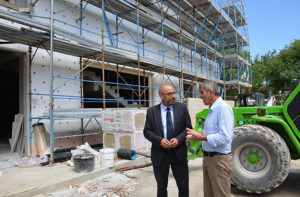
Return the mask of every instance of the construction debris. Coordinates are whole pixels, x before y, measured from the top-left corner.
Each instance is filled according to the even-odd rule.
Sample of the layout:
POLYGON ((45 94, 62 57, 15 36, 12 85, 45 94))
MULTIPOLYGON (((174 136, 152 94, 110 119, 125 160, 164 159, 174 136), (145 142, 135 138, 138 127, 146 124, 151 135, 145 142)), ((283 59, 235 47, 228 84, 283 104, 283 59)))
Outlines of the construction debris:
POLYGON ((133 193, 138 189, 137 187, 138 185, 133 179, 129 178, 125 175, 120 174, 115 172, 113 172, 98 178, 88 181, 79 185, 80 184, 71 185, 67 188, 63 190, 56 192, 48 194, 48 196, 54 197, 75 196, 91 196, 112 197, 127 197, 132 196, 133 193))
POLYGON ((117 170, 117 171, 121 171, 122 172, 135 169, 147 167, 152 165, 152 163, 146 163, 146 164, 135 166, 130 167, 126 167, 118 169, 117 170))
POLYGON ((2 169, 14 167, 29 167, 37 165, 42 161, 39 157, 31 156, 33 157, 21 156, 20 154, 16 153, 4 153, 0 154, 0 169, 2 169))

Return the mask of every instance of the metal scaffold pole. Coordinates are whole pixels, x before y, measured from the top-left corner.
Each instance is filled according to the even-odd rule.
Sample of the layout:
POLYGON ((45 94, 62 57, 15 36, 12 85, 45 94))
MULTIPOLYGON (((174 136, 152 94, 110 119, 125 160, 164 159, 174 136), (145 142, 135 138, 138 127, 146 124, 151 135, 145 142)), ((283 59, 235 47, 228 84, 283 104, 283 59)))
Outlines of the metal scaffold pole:
POLYGON ((139 8, 140 2, 137 0, 137 53, 138 69, 138 97, 139 101, 138 108, 141 108, 141 98, 140 85, 141 87, 140 80, 140 64, 139 49, 139 8))
POLYGON ((119 64, 116 65, 117 79, 117 106, 119 109, 120 105, 120 98, 119 83, 119 64))
MULTIPOLYGON (((29 51, 28 49, 29 57, 29 72, 28 70, 29 76, 29 105, 29 129, 31 135, 32 126, 32 122, 31 120, 32 114, 32 86, 31 79, 32 81, 31 77, 32 61, 32 46, 29 46, 29 51)), ((29 142, 30 148, 29 152, 31 156, 32 154, 32 138, 30 136, 29 142)))
POLYGON ((105 90, 105 77, 104 60, 104 32, 104 11, 105 13, 104 6, 104 0, 102 0, 102 87, 103 103, 103 109, 107 108, 106 107, 105 90))
POLYGON ((144 74, 143 78, 144 92, 143 90, 144 100, 145 100, 144 103, 144 107, 146 107, 146 101, 145 103, 146 99, 146 89, 148 89, 144 87, 146 87, 146 74, 144 69, 143 71, 143 76, 144 74))
POLYGON ((163 82, 164 84, 166 80, 165 77, 166 77, 165 74, 165 61, 164 46, 164 29, 163 20, 164 20, 163 16, 163 12, 162 3, 161 6, 161 31, 162 47, 162 55, 163 71, 163 82))
POLYGON ((183 70, 181 70, 181 92, 180 97, 182 102, 183 102, 185 97, 184 92, 184 87, 183 74, 183 70))
POLYGON ((51 144, 50 148, 51 152, 50 163, 53 164, 54 162, 54 127, 53 110, 54 106, 53 99, 53 41, 54 31, 53 27, 54 19, 54 0, 51 0, 51 17, 50 21, 51 25, 50 34, 50 78, 49 76, 50 84, 49 91, 50 97, 49 108, 50 126, 50 130, 51 138, 50 140, 51 144))
MULTIPOLYGON (((84 108, 84 104, 83 93, 83 80, 84 76, 83 78, 83 72, 80 72, 80 81, 81 79, 80 84, 80 90, 81 104, 81 108, 84 108)), ((81 56, 79 60, 80 66, 80 70, 83 70, 82 58, 81 56)))

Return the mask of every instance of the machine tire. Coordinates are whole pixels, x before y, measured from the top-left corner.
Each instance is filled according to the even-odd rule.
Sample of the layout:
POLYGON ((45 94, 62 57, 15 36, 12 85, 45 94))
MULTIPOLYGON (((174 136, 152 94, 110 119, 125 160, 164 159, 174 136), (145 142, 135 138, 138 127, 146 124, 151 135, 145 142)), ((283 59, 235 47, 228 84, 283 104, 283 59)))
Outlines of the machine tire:
POLYGON ((236 127, 234 133, 234 138, 232 144, 232 152, 234 164, 234 169, 232 173, 231 180, 232 184, 236 186, 240 190, 250 193, 261 193, 268 192, 276 188, 286 179, 289 172, 290 160, 290 152, 284 140, 274 131, 266 126, 256 125, 244 125, 246 126, 236 127))

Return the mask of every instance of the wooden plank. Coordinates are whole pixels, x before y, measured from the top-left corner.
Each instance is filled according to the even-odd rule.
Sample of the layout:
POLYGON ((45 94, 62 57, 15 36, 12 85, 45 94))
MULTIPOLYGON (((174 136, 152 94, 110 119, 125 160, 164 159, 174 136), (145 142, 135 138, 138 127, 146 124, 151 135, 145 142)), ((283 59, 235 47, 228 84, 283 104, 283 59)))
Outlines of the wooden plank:
POLYGON ((18 116, 19 121, 15 123, 17 123, 17 124, 14 136, 12 140, 12 144, 10 153, 11 152, 14 152, 16 148, 17 143, 20 131, 23 121, 23 116, 21 113, 19 117, 18 116))
POLYGON ((13 138, 9 139, 10 148, 12 145, 12 139, 13 138))
POLYGON ((20 118, 20 114, 15 114, 14 118, 14 122, 12 124, 12 139, 15 139, 16 136, 17 122, 20 121, 21 117, 20 118))
POLYGON ((12 138, 10 139, 9 140, 11 148, 12 146, 13 139, 15 139, 15 136, 17 124, 18 123, 14 122, 12 124, 12 136, 11 134, 12 138))
POLYGON ((21 125, 19 134, 17 138, 17 140, 15 152, 21 153, 21 148, 23 139, 22 141, 22 138, 23 134, 22 125, 21 125))
POLYGON ((24 128, 25 126, 26 125, 22 124, 22 128, 23 132, 22 142, 21 153, 24 154, 25 154, 25 150, 27 146, 26 145, 26 136, 24 128))
POLYGON ((15 152, 14 151, 13 147, 12 149, 14 142, 15 141, 17 140, 17 136, 16 136, 18 124, 17 122, 13 122, 12 125, 12 138, 10 139, 10 143, 11 151, 15 152))
POLYGON ((24 144, 23 145, 24 140, 23 142, 24 136, 23 121, 20 129, 21 131, 20 130, 21 134, 20 133, 18 140, 19 138, 18 142, 20 145, 18 150, 18 154, 19 153, 23 154, 23 151, 22 151, 24 144))
POLYGON ((0 0, 0 5, 10 8, 16 10, 18 10, 19 7, 16 5, 15 0, 9 0, 9 2, 8 2, 4 0, 0 0))
MULTIPOLYGON (((15 114, 14 118, 14 122, 12 124, 12 137, 9 141, 10 145, 11 148, 13 145, 13 143, 16 139, 17 141, 18 136, 16 135, 17 131, 18 124, 17 122, 21 120, 22 116, 21 118, 21 114, 15 114)), ((13 152, 16 150, 12 150, 13 152)))

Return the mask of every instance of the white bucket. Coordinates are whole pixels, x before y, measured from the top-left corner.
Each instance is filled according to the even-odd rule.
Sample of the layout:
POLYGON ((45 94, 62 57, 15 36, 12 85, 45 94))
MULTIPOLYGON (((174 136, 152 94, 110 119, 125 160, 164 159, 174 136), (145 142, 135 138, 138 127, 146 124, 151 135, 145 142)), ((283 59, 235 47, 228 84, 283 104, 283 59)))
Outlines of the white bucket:
POLYGON ((114 149, 110 148, 105 148, 100 150, 100 155, 101 165, 104 167, 110 168, 114 166, 114 149))

